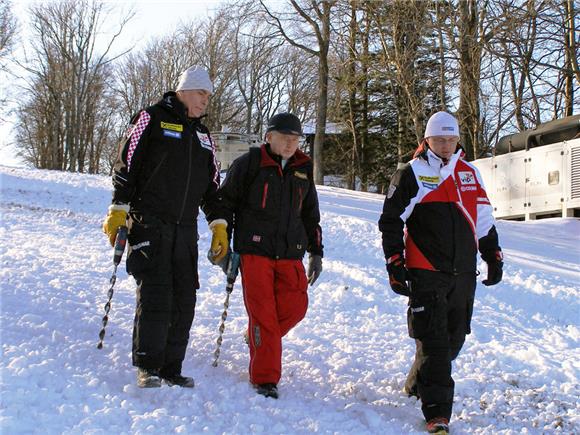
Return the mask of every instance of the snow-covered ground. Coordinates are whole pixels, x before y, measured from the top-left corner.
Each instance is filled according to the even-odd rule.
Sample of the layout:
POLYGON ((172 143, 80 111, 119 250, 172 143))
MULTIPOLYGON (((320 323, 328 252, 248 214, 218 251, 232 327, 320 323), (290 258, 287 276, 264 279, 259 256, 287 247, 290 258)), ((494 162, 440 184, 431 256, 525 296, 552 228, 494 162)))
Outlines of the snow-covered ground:
MULTIPOLYGON (((413 354, 413 343, 406 333, 406 300, 389 291, 377 224, 384 197, 332 188, 320 188, 325 248, 324 271, 318 283, 309 290, 310 306, 305 320, 285 338, 279 401, 258 396, 247 382, 248 353, 242 335, 245 328, 245 312, 238 283, 232 297, 219 367, 211 367, 225 292, 225 277, 201 255, 199 300, 183 372, 196 378, 194 390, 171 387, 143 390, 135 387, 135 371, 130 362, 131 333, 134 305, 134 281, 120 270, 103 350, 96 349, 112 264, 112 251, 99 227, 110 199, 110 179, 106 177, 0 167, 1 199, 0 251, 2 360, 1 364, 0 433, 78 434, 197 433, 217 434, 272 433, 386 434, 421 433, 424 429, 419 403, 400 392, 413 354)), ((534 222, 499 222, 499 232, 506 259, 504 281, 495 287, 478 286, 472 332, 454 366, 456 394, 451 431, 457 434, 580 433, 579 373, 580 369, 580 221, 573 219, 551 219, 534 222)), ((200 218, 200 251, 208 249, 209 233, 200 218)))

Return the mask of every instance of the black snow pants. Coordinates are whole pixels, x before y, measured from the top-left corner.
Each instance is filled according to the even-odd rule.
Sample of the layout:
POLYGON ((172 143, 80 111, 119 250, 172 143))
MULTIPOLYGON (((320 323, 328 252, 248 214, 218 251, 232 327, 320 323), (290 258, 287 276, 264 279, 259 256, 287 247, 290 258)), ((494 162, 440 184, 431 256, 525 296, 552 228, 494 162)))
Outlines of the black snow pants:
POLYGON ((451 362, 457 357, 465 341, 465 336, 471 332, 470 325, 472 315, 476 283, 475 272, 455 275, 425 270, 410 270, 411 284, 411 293, 407 315, 409 335, 416 340, 416 350, 415 359, 406 382, 406 388, 408 392, 416 385, 418 394, 422 402, 422 410, 426 421, 436 417, 451 418, 454 390, 454 381, 451 375, 452 366, 451 362))
POLYGON ((181 373, 196 303, 196 291, 199 287, 197 264, 198 259, 197 246, 197 227, 165 223, 154 217, 130 213, 129 254, 127 258, 127 271, 135 277, 137 283, 135 319, 134 320, 132 358, 134 366, 151 369, 159 369, 161 376, 166 377, 181 373))

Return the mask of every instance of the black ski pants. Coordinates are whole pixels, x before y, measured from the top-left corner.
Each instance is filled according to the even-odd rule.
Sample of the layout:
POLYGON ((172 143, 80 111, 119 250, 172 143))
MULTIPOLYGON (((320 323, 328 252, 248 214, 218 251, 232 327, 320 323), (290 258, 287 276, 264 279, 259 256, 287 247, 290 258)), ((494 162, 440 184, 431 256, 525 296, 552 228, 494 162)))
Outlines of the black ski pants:
POLYGON ((415 384, 422 403, 422 411, 427 421, 436 417, 451 418, 454 390, 454 381, 451 375, 453 361, 458 355, 464 343, 466 335, 470 333, 470 324, 472 315, 476 283, 475 272, 455 275, 425 270, 411 270, 410 274, 411 280, 411 293, 407 317, 410 336, 416 340, 416 350, 415 359, 406 382, 406 388, 409 392, 415 384))
POLYGON ((197 226, 186 226, 166 223, 149 216, 131 214, 129 238, 130 249, 127 261, 127 269, 135 278, 137 283, 135 319, 134 320, 132 357, 134 366, 151 369, 159 369, 161 376, 166 377, 181 373, 182 365, 186 351, 196 303, 196 291, 199 287, 197 264, 198 259, 197 246, 197 226))

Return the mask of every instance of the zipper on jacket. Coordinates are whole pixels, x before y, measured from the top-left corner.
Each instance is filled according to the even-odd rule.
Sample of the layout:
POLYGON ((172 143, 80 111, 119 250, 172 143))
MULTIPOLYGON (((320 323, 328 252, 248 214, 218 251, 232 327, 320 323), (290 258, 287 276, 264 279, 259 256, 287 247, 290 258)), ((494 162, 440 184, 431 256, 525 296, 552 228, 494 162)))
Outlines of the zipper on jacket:
POLYGON ((268 194, 268 190, 269 184, 267 181, 264 185, 263 192, 262 201, 261 205, 263 210, 266 206, 267 198, 268 194))
MULTIPOLYGON (((457 252, 455 240, 456 223, 454 218, 455 214, 452 212, 457 211, 455 205, 451 202, 449 202, 451 220, 452 224, 453 244, 453 252, 452 263, 453 275, 457 274, 456 259, 456 250, 457 252)), ((459 194, 459 188, 456 181, 453 173, 449 175, 452 179, 456 190, 456 194, 458 195, 458 201, 461 202, 461 197, 459 194)))
POLYGON ((303 197, 303 188, 301 187, 299 187, 299 198, 298 211, 300 212, 302 207, 303 197))
POLYGON ((189 160, 187 177, 185 193, 184 194, 183 201, 180 214, 178 220, 177 219, 177 224, 181 224, 180 223, 182 219, 186 203, 189 190, 191 175, 192 158, 191 157, 191 149, 193 145, 193 141, 192 139, 192 143, 189 144, 188 149, 188 160, 189 160))

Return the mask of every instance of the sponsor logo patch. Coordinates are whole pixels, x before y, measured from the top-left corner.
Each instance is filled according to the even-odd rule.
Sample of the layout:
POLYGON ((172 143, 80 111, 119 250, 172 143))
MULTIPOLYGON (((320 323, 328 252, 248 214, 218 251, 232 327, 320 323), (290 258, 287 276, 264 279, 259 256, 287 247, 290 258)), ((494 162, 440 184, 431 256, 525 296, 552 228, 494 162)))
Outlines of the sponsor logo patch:
POLYGON ((135 245, 131 245, 131 249, 133 250, 137 250, 142 248, 145 247, 150 246, 150 241, 145 241, 135 245))
POLYGON ((183 125, 179 124, 174 124, 163 122, 162 121, 160 125, 162 129, 165 129, 179 132, 183 132, 183 125))
POLYGON ((171 137, 173 138, 180 139, 181 137, 181 133, 176 131, 168 130, 163 129, 163 135, 167 137, 171 137))
POLYGON ((387 198, 390 199, 393 195, 395 192, 397 187, 395 185, 391 184, 389 187, 387 194, 387 198))
POLYGON ((295 171, 293 175, 301 179, 306 180, 308 179, 307 175, 305 173, 297 171, 295 171))
POLYGON ((436 183, 438 184, 440 180, 440 177, 438 176, 419 176, 419 181, 430 183, 436 183))
POLYGON ((460 179, 461 184, 467 185, 474 184, 475 184, 475 175, 471 172, 458 172, 458 175, 460 179))
POLYGON ((419 307, 411 308, 411 312, 414 313, 422 312, 425 311, 425 308, 426 307, 423 306, 419 307))
POLYGON ((454 131, 454 127, 452 126, 442 126, 441 129, 443 131, 449 131, 453 132, 454 131))
POLYGON ((460 190, 463 192, 468 191, 476 191, 477 189, 477 187, 475 186, 461 186, 460 190))
POLYGON ((420 183, 426 188, 430 190, 435 190, 438 186, 438 184, 424 182, 420 183))
POLYGON ((261 236, 257 235, 253 235, 252 237, 252 241, 257 243, 261 242, 261 236))
POLYGON ((199 132, 196 132, 199 140, 202 147, 211 151, 213 151, 213 146, 211 138, 207 134, 199 132))

